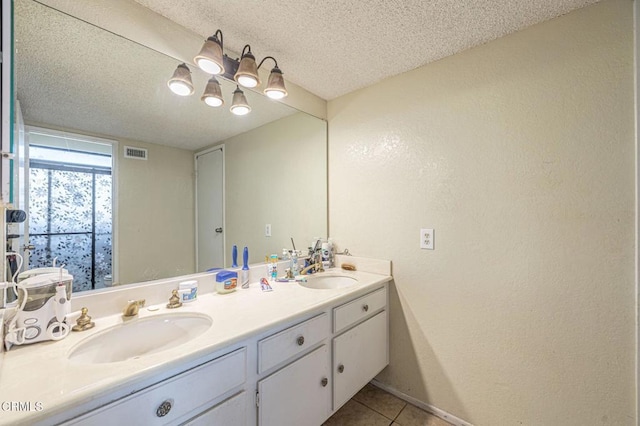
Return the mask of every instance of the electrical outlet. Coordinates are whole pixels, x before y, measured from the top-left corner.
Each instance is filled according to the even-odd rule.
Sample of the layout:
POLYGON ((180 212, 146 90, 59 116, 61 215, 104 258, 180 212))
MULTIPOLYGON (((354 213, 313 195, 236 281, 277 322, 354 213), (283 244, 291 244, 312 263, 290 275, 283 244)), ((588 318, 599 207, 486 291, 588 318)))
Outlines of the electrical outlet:
POLYGON ((420 229, 420 248, 423 249, 434 250, 434 229, 420 229))
POLYGON ((271 224, 266 224, 265 227, 265 236, 267 237, 271 237, 271 224))

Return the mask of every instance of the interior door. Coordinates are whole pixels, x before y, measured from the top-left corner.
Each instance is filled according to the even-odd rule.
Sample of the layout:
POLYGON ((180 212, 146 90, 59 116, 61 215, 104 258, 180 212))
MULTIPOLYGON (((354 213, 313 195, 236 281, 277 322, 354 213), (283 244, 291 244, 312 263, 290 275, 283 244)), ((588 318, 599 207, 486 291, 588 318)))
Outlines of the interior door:
POLYGON ((201 153, 196 154, 196 242, 197 272, 205 271, 214 267, 224 267, 224 163, 223 148, 218 148, 201 153))

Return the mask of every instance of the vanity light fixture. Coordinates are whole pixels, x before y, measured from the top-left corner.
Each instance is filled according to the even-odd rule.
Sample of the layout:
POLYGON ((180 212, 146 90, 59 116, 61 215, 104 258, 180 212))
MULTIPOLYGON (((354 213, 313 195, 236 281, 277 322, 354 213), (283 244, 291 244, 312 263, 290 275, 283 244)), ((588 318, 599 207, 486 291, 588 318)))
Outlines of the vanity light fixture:
POLYGON ((215 33, 206 40, 201 49, 199 54, 194 59, 195 63, 204 71, 209 74, 216 75, 224 74, 225 70, 224 68, 223 51, 223 36, 221 30, 218 29, 215 33))
POLYGON ((178 65, 171 78, 168 82, 169 88, 176 94, 182 96, 188 96, 194 93, 194 89, 191 77, 191 73, 189 69, 185 63, 181 63, 183 64, 178 65))
POLYGON ((249 106, 243 91, 237 86, 236 90, 233 93, 233 101, 230 110, 233 114, 238 115, 246 115, 251 111, 251 107, 249 106))
POLYGON ((237 71, 234 76, 234 80, 239 84, 245 87, 251 88, 256 87, 260 84, 258 69, 255 58, 251 51, 251 46, 248 44, 243 47, 240 63, 237 71))
POLYGON ((276 59, 270 55, 266 57, 256 66, 255 58, 251 52, 250 45, 247 44, 243 49, 242 56, 238 69, 234 77, 235 81, 242 86, 252 88, 258 86, 260 82, 258 71, 266 59, 270 59, 274 61, 275 65, 270 74, 264 93, 269 97, 273 99, 281 99, 287 96, 287 92, 284 83, 283 73, 278 67, 276 59))
POLYGON ((260 66, 267 59, 269 58, 273 60, 275 64, 270 73, 266 87, 263 92, 271 99, 281 99, 287 96, 287 90, 286 90, 282 71, 278 68, 277 61, 272 56, 267 56, 261 61, 260 66))
MULTIPOLYGON (((199 53, 195 56, 194 61, 200 69, 211 75, 201 99, 209 106, 216 107, 224 104, 220 85, 215 76, 219 76, 237 82, 237 87, 233 94, 233 101, 230 110, 236 115, 247 115, 251 109, 244 94, 239 85, 250 88, 258 87, 261 83, 258 71, 266 59, 272 59, 275 65, 270 73, 266 87, 264 91, 265 95, 272 99, 281 99, 287 96, 283 75, 277 63, 276 59, 271 56, 267 56, 257 65, 249 44, 244 45, 240 59, 233 59, 223 53, 223 32, 219 29, 205 41, 199 53)), ((172 91, 181 96, 187 96, 193 94, 194 90, 189 69, 186 64, 182 62, 177 68, 168 84, 172 91)))
POLYGON ((216 78, 213 75, 209 80, 206 87, 204 92, 201 98, 207 105, 214 107, 218 107, 224 105, 224 98, 223 100, 220 84, 216 78))

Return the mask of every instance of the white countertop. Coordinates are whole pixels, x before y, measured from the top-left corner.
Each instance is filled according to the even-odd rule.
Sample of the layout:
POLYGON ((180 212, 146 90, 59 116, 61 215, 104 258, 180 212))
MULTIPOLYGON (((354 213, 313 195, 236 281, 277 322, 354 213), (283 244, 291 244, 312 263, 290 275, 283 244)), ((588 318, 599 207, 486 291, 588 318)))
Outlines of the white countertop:
MULTIPOLYGON (((0 424, 29 424, 126 388, 198 359, 251 337, 305 315, 367 292, 391 279, 389 265, 381 270, 387 274, 336 269, 323 273, 349 275, 358 279, 358 283, 348 288, 325 290, 306 289, 297 283, 272 283, 274 290, 270 292, 262 292, 258 283, 252 282, 250 289, 240 289, 228 294, 209 293, 198 296, 197 300, 177 309, 168 309, 162 304, 160 309, 152 312, 146 307, 140 309, 139 318, 171 313, 197 312, 212 317, 213 324, 206 332, 192 340, 167 350, 120 362, 97 364, 80 364, 68 361, 68 355, 73 347, 83 340, 109 327, 122 323, 122 315, 118 314, 93 319, 97 325, 87 332, 73 332, 63 340, 56 342, 45 342, 17 347, 5 353, 0 372, 0 405, 0 424), (6 402, 31 402, 33 411, 27 412, 7 409, 6 402), (41 404, 41 411, 36 411, 36 402, 41 404)), ((381 272, 380 268, 375 268, 375 272, 381 272)))

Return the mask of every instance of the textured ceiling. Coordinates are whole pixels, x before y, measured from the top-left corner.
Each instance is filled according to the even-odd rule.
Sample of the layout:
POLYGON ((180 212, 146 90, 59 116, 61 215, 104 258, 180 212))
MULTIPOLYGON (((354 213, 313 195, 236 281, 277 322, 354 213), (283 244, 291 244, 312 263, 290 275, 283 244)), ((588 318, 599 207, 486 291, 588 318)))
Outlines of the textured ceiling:
POLYGON ((176 60, 30 0, 16 0, 15 5, 16 70, 17 94, 26 122, 75 130, 106 136, 149 142, 195 150, 297 112, 292 108, 245 89, 252 111, 249 115, 240 117, 231 114, 228 109, 235 85, 221 79, 226 105, 220 108, 210 108, 200 101, 208 76, 199 70, 191 69, 196 93, 188 97, 175 96, 167 87, 167 82, 178 64, 176 60))
POLYGON ((173 0, 136 0, 137 2, 206 38, 220 28, 224 35, 225 48, 239 53, 247 42, 258 59, 271 54, 276 58, 287 79, 328 100, 472 47, 598 1, 594 0, 403 0, 352 1, 336 0, 192 0, 188 2, 177 2, 173 0))

